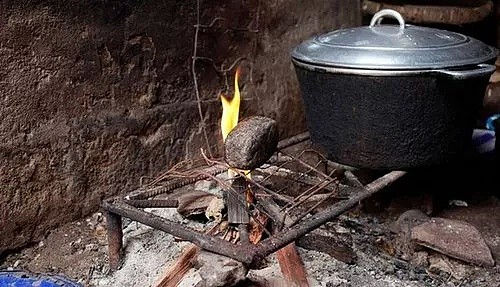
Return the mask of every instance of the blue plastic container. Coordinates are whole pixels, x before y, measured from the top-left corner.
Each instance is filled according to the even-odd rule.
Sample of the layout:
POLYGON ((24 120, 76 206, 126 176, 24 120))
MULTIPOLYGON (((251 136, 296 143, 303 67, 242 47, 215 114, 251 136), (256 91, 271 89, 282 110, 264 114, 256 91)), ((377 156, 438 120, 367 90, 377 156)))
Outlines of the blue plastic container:
POLYGON ((472 139, 476 152, 482 155, 493 155, 495 152, 496 140, 496 136, 494 131, 482 129, 475 129, 473 132, 472 139))
POLYGON ((72 281, 62 276, 58 275, 45 274, 31 273, 23 271, 0 271, 0 287, 66 287, 83 287, 83 285, 72 281))

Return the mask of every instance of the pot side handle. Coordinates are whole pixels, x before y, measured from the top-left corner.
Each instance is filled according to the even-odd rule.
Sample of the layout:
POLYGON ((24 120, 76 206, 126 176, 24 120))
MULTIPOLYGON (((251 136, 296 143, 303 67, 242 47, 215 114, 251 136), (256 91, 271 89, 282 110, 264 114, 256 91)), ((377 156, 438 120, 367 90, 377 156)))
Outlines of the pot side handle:
POLYGON ((438 70, 434 70, 433 72, 451 79, 456 80, 462 80, 481 77, 488 77, 496 70, 496 66, 489 64, 480 64, 475 67, 471 69, 465 70, 444 70, 446 69, 438 70))

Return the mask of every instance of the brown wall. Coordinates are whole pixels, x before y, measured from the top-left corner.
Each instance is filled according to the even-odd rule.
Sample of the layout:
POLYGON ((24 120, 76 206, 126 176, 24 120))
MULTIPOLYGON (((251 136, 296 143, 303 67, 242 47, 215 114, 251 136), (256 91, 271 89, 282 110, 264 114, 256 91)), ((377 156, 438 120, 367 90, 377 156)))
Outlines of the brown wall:
MULTIPOLYGON (((0 252, 21 246, 41 238, 53 227, 96 211, 102 199, 137 187, 141 176, 153 176, 186 157, 196 156, 203 144, 191 69, 196 1, 141 1, 137 0, 79 1, 2 1, 0 6, 0 252)), ((242 63, 243 117, 256 114, 268 115, 278 120, 282 138, 305 129, 302 104, 289 55, 291 48, 311 35, 344 26, 359 25, 359 2, 348 0, 221 1, 201 1, 201 23, 208 24, 216 17, 223 17, 213 27, 201 29, 198 47, 199 56, 212 58, 214 63, 204 60, 198 62, 197 68, 205 120, 215 152, 221 141, 217 122, 221 112, 217 94, 226 87, 224 74, 216 71, 214 65, 227 67, 239 57, 247 57, 242 63)), ((229 72, 230 89, 234 70, 229 72)))

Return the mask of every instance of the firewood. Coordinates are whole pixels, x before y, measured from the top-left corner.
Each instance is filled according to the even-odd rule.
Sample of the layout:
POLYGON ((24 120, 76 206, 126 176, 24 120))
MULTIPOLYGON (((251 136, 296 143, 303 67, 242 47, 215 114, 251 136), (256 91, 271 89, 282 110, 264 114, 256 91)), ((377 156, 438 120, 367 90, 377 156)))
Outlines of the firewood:
POLYGON ((268 221, 268 217, 264 214, 257 211, 254 216, 255 217, 250 220, 249 241, 253 244, 257 244, 261 239, 264 232, 264 225, 265 227, 268 221), (256 222, 257 219, 260 223, 260 224, 256 222))
POLYGON ((171 266, 159 282, 154 286, 159 287, 176 287, 181 281, 185 275, 190 269, 194 267, 193 261, 199 253, 200 248, 193 244, 187 247, 182 253, 173 266, 171 266))
POLYGON ((233 190, 225 190, 228 219, 229 223, 236 224, 245 224, 249 223, 249 218, 248 211, 246 203, 246 196, 247 184, 245 179, 241 177, 238 177, 233 181, 232 186, 233 190))
MULTIPOLYGON (((287 286, 301 287, 306 286, 310 286, 307 279, 307 274, 302 260, 296 248, 295 241, 286 246, 276 252, 276 256, 282 272, 283 276, 287 282, 287 286)), ((280 208, 272 199, 267 199, 261 202, 261 203, 266 210, 276 221, 280 216, 280 208)), ((289 216, 285 218, 285 224, 289 224, 293 219, 289 216)), ((273 232, 279 232, 279 226, 273 225, 273 232)))
MULTIPOLYGON (((157 284, 155 284, 155 287, 176 287, 181 281, 185 275, 190 269, 194 267, 196 257, 197 257, 200 251, 200 248, 194 244, 191 244, 185 248, 179 257, 174 264, 161 277, 157 284)), ((220 224, 217 224, 205 232, 208 234, 214 234, 218 229, 220 224)))
POLYGON ((291 243, 276 252, 276 256, 281 269, 283 275, 288 284, 287 286, 300 287, 310 286, 309 285, 306 272, 301 258, 296 248, 295 243, 291 243))

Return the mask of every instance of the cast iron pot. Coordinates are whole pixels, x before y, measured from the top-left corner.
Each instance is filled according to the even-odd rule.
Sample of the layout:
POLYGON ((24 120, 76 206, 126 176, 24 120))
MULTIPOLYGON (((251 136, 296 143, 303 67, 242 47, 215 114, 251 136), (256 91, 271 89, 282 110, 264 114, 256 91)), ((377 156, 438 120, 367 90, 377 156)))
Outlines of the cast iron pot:
POLYGON ((374 15, 370 26, 344 29, 335 31, 309 39, 295 48, 292 54, 292 61, 296 72, 304 102, 308 127, 313 144, 323 150, 332 161, 351 166, 379 170, 409 169, 449 163, 463 157, 472 145, 471 138, 476 116, 481 108, 481 102, 490 76, 495 70, 494 62, 498 53, 496 49, 470 37, 458 33, 406 24, 400 14, 393 10, 382 10, 374 15), (388 16, 398 19, 399 25, 380 25, 382 18, 388 16))

